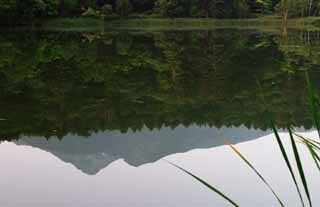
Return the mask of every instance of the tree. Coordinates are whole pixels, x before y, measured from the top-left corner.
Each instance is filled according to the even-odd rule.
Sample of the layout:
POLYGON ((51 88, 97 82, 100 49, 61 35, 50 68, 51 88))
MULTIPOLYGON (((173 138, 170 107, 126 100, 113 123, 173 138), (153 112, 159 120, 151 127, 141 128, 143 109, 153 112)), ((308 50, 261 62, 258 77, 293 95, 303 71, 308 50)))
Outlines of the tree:
POLYGON ((128 16, 131 11, 131 5, 130 0, 117 0, 116 3, 116 9, 118 14, 122 17, 128 16))
POLYGON ((290 0, 282 0, 279 2, 278 9, 283 19, 283 24, 286 25, 287 25, 289 14, 289 12, 290 0))
POLYGON ((15 0, 0 0, 0 13, 1 23, 8 24, 10 25, 15 19, 17 15, 17 1, 15 0))
POLYGON ((105 4, 105 5, 101 7, 101 11, 103 15, 108 16, 112 15, 113 11, 113 8, 111 4, 105 4))
POLYGON ((250 7, 251 11, 258 13, 267 13, 272 11, 272 7, 273 5, 271 0, 255 0, 250 2, 250 7))
POLYGON ((182 11, 182 9, 179 3, 179 0, 159 0, 156 2, 156 6, 158 11, 162 16, 167 17, 176 17, 181 15, 182 11))

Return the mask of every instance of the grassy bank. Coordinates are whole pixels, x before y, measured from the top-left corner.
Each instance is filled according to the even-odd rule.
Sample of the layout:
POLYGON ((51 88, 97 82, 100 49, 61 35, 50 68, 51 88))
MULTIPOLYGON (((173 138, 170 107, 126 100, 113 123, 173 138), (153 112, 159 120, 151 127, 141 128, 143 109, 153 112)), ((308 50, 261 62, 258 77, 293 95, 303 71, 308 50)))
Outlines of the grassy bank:
POLYGON ((51 19, 38 22, 39 28, 46 29, 58 29, 69 30, 67 29, 74 30, 91 30, 104 29, 105 25, 105 24, 104 20, 93 18, 85 18, 79 17, 81 18, 61 18, 51 19))
MULTIPOLYGON (((111 28, 146 29, 155 29, 172 28, 176 29, 195 28, 238 28, 250 28, 265 27, 274 28, 283 27, 282 19, 274 17, 262 17, 264 18, 244 19, 217 19, 195 18, 183 18, 169 19, 157 18, 135 19, 120 19, 107 21, 105 24, 111 28)), ((308 18, 290 19, 288 23, 288 28, 317 28, 315 22, 320 22, 320 17, 311 17, 313 18, 308 18)))
MULTIPOLYGON (((172 29, 176 30, 201 29, 224 28, 276 28, 283 27, 283 23, 281 19, 276 17, 270 16, 271 17, 266 17, 250 19, 218 19, 196 18, 177 18, 173 19, 163 18, 139 18, 117 19, 110 19, 104 20, 92 18, 60 18, 41 21, 40 28, 47 29, 79 30, 100 30, 117 29, 148 30, 168 30, 172 29)), ((320 28, 320 17, 310 17, 308 18, 290 19, 288 23, 288 28, 315 29, 320 28)))

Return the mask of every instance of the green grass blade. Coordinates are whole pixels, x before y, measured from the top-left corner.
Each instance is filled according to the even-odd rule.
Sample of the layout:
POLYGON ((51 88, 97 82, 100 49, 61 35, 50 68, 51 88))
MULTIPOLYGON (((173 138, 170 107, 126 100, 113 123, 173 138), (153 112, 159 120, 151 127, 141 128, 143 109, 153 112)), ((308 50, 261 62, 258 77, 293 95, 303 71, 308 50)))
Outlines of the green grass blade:
POLYGON ((320 166, 319 164, 320 158, 316 152, 314 150, 311 144, 310 146, 310 143, 306 142, 305 142, 304 143, 307 147, 317 167, 320 172, 320 166))
POLYGON ((229 143, 225 143, 228 144, 231 149, 248 165, 258 176, 269 189, 273 194, 281 206, 284 207, 284 205, 277 194, 275 192, 271 186, 266 180, 258 171, 242 154, 231 144, 229 143))
POLYGON ((299 196, 302 206, 305 206, 304 203, 299 186, 298 184, 294 173, 288 157, 282 142, 278 132, 272 120, 271 123, 273 130, 275 136, 279 147, 281 151, 283 157, 286 163, 287 167, 288 168, 291 175, 291 177, 296 187, 297 193, 298 191, 299 196))
POLYGON ((308 140, 312 143, 318 148, 320 149, 320 142, 314 140, 309 138, 308 140))
POLYGON ((223 198, 231 204, 236 207, 239 207, 239 205, 237 204, 223 193, 219 190, 208 183, 195 175, 191 173, 179 166, 175 164, 168 161, 167 161, 168 163, 177 168, 181 170, 195 179, 208 188, 223 198))
POLYGON ((306 178, 304 172, 302 164, 300 157, 299 152, 296 145, 291 128, 289 126, 288 129, 291 141, 292 147, 294 154, 297 166, 303 186, 309 202, 310 206, 312 206, 311 197, 309 192, 306 178))
POLYGON ((307 138, 303 137, 303 136, 296 133, 292 133, 299 138, 300 138, 300 139, 303 143, 307 142, 309 144, 314 148, 318 150, 320 150, 320 142, 318 142, 314 140, 307 138))
POLYGON ((318 145, 314 143, 319 143, 315 141, 304 137, 296 133, 292 133, 297 136, 308 149, 311 155, 314 160, 316 165, 320 172, 320 166, 319 161, 320 163, 320 158, 316 151, 315 150, 315 149, 318 150, 320 149, 318 145))

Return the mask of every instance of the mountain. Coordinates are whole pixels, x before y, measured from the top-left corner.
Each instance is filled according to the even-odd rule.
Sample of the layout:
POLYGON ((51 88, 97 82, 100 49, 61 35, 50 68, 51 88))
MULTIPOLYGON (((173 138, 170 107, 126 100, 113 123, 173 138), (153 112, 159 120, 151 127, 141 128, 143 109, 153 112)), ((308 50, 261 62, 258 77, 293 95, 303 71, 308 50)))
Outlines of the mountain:
POLYGON ((140 131, 136 132, 129 130, 126 134, 119 131, 107 131, 95 133, 88 137, 82 137, 69 134, 61 140, 54 137, 48 140, 41 137, 23 137, 19 140, 14 142, 18 145, 25 145, 35 147, 53 154, 61 160, 65 162, 70 163, 88 175, 93 175, 98 173, 101 169, 105 168, 113 162, 121 158, 130 165, 137 167, 149 163, 155 162, 160 159, 169 155, 186 152, 195 149, 200 149, 211 148, 223 145, 225 139, 235 144, 255 139, 271 133, 271 131, 264 131, 256 129, 249 129, 244 126, 227 128, 227 127, 218 128, 202 127, 194 125, 190 127, 185 127, 181 125, 173 129, 168 127, 164 127, 159 130, 150 130, 145 127, 140 131))

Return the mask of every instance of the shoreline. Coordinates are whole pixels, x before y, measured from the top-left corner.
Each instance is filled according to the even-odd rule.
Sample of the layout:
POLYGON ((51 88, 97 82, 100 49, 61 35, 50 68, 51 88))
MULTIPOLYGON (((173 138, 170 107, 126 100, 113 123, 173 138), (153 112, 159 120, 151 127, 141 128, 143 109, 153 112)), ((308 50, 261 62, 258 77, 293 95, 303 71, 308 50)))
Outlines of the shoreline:
MULTIPOLYGON (((125 27, 129 28, 136 27, 142 28, 155 27, 173 27, 177 28, 192 27, 203 27, 228 28, 235 28, 240 27, 247 28, 260 27, 283 28, 283 23, 282 19, 276 18, 269 18, 265 17, 263 18, 241 19, 218 19, 196 18, 176 18, 172 19, 164 18, 156 18, 116 19, 117 20, 106 21, 106 25, 116 28, 119 27, 125 27)), ((315 23, 316 21, 320 27, 320 17, 314 17, 310 18, 306 18, 290 19, 287 25, 288 28, 306 28, 304 27, 312 28, 310 27, 318 28, 315 23)))
MULTIPOLYGON (((165 18, 138 18, 116 19, 111 19, 81 18, 57 18, 45 20, 38 20, 32 28, 44 30, 69 30, 74 31, 79 30, 104 30, 102 31, 111 30, 191 30, 204 29, 227 28, 241 28, 245 29, 264 28, 276 29, 283 28, 283 20, 275 17, 260 17, 262 18, 244 19, 218 19, 196 18, 175 18, 171 19, 165 18)), ((290 19, 289 20, 286 28, 301 29, 309 29, 320 30, 320 17, 310 17, 306 18, 290 19)))

